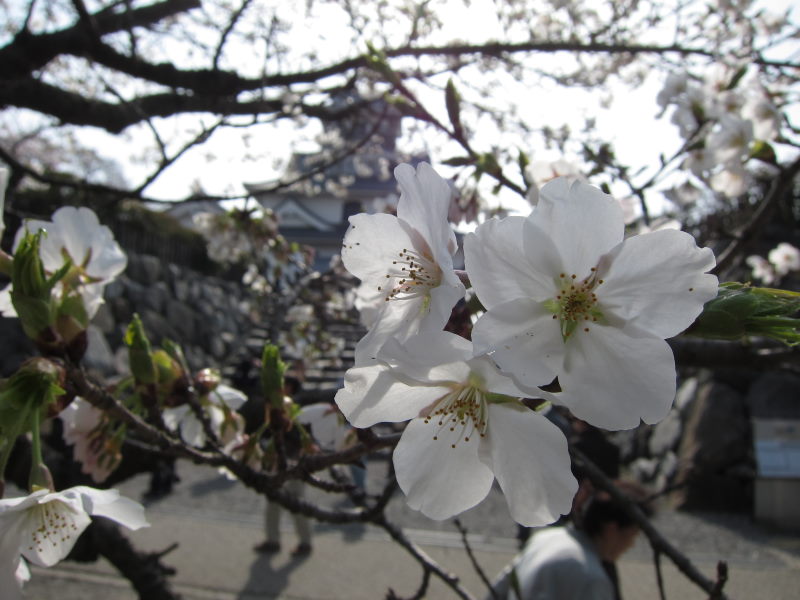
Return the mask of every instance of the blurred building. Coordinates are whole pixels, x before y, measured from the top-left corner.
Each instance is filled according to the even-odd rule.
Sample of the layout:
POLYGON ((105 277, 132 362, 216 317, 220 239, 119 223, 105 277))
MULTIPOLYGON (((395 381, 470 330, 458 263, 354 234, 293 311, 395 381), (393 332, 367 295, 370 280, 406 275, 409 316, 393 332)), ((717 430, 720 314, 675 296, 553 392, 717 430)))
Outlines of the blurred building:
POLYGON ((337 97, 334 107, 342 109, 353 106, 353 115, 326 123, 318 152, 294 154, 283 176, 278 180, 244 184, 248 191, 264 208, 273 211, 277 217, 281 234, 290 241, 313 247, 316 252, 314 266, 317 270, 326 270, 332 257, 340 253, 343 236, 348 226, 348 216, 362 212, 369 213, 391 211, 397 200, 397 185, 393 175, 394 168, 401 162, 417 163, 427 159, 425 155, 411 156, 398 152, 396 144, 401 132, 401 113, 382 99, 364 103, 358 95, 351 91, 337 97))

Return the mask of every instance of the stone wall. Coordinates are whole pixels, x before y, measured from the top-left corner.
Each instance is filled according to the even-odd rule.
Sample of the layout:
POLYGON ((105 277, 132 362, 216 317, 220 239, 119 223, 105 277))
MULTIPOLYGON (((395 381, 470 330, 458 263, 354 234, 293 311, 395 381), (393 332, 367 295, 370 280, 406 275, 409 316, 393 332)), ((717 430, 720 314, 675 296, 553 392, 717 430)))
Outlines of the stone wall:
POLYGON ((613 434, 611 438, 621 446, 624 461, 633 475, 656 490, 672 490, 668 495, 673 506, 690 509, 749 511, 753 508, 754 487, 759 475, 754 454, 753 435, 753 419, 800 419, 800 405, 797 401, 797 391, 800 387, 800 376, 786 372, 759 372, 744 369, 701 373, 683 380, 671 412, 655 426, 643 426, 632 431, 613 434))
POLYGON ((182 345, 189 367, 194 370, 208 366, 231 365, 240 356, 245 341, 252 333, 254 325, 250 315, 250 300, 246 290, 240 283, 203 275, 185 267, 163 262, 154 256, 132 254, 128 254, 128 266, 123 275, 106 287, 105 302, 93 320, 95 331, 91 335, 90 343, 92 350, 88 359, 103 370, 109 367, 108 363, 123 344, 124 332, 134 313, 139 314, 152 344, 158 346, 165 337, 182 345), (97 332, 102 333, 108 347, 103 347, 97 332))
MULTIPOLYGON (((85 358, 86 364, 105 375, 113 375, 126 366, 123 337, 134 312, 140 315, 152 344, 159 346, 163 338, 169 338, 182 346, 190 367, 194 370, 210 366, 230 366, 241 360, 245 342, 253 333, 255 325, 250 316, 250 304, 246 289, 237 282, 203 275, 183 266, 172 264, 150 255, 128 253, 128 267, 120 277, 106 287, 105 300, 89 329, 89 350, 85 358)), ((16 319, 0 319, 0 335, 3 343, 0 352, 0 375, 10 375, 22 360, 36 353, 16 319)))

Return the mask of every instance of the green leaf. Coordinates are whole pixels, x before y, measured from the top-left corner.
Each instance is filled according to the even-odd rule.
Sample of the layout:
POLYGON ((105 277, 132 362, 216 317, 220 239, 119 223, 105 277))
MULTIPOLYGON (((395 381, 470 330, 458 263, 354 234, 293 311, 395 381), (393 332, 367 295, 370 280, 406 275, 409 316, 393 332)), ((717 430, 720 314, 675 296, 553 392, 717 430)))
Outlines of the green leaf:
POLYGON ((526 187, 529 187, 531 182, 529 181, 528 168, 530 164, 530 160, 528 156, 521 148, 518 152, 518 164, 522 178, 525 181, 526 187))
POLYGON ((770 144, 762 140, 754 143, 750 155, 753 158, 760 160, 769 164, 777 164, 777 157, 774 149, 770 144))
POLYGON ((475 162, 474 158, 467 156, 461 157, 454 157, 440 161, 444 164, 451 166, 467 166, 472 164, 475 162))
POLYGON ((730 82, 726 88, 726 90, 731 90, 735 88, 746 73, 748 69, 748 66, 743 66, 736 72, 730 82))
POLYGON ((463 139, 464 134, 460 116, 460 107, 461 99, 451 77, 448 81, 445 90, 445 98, 447 111, 450 121, 453 126, 454 134, 457 139, 463 139))

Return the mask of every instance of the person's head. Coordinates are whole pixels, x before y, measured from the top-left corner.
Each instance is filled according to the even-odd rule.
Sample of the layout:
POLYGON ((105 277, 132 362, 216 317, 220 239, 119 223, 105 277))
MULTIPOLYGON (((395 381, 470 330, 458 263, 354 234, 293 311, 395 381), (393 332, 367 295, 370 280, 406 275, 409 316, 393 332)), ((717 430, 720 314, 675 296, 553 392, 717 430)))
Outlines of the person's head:
MULTIPOLYGON (((591 538, 603 560, 614 562, 633 545, 639 531, 639 526, 623 505, 604 493, 597 493, 588 503, 585 509, 582 520, 582 530, 591 538)), ((629 482, 617 482, 617 486, 648 516, 652 515, 652 508, 645 502, 646 494, 643 488, 629 482)))
POLYGON ((299 379, 293 376, 285 376, 284 381, 283 392, 285 396, 293 397, 301 391, 301 383, 299 379))

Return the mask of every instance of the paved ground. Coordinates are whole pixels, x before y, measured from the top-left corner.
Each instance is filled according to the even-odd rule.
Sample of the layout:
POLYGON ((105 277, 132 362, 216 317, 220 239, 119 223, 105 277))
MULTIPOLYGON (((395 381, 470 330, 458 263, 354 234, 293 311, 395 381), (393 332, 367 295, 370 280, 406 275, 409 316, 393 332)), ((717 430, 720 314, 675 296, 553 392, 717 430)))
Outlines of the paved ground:
MULTIPOLYGON (((187 600, 220 599, 323 600, 384 598, 389 587, 402 596, 414 594, 421 578, 417 564, 381 530, 374 527, 315 525, 313 555, 304 559, 292 559, 287 551, 296 543, 287 518, 283 553, 266 557, 251 550, 262 538, 264 500, 238 483, 231 483, 213 471, 180 462, 178 470, 182 480, 171 496, 148 507, 151 527, 132 534, 133 541, 143 549, 160 550, 177 540, 181 545, 164 560, 177 569, 173 587, 187 600)), ((743 515, 691 515, 669 511, 659 514, 655 524, 710 578, 717 560, 728 560, 731 574, 726 590, 732 598, 789 600, 800 597, 800 535, 760 526, 743 515)), ((105 599, 136 600, 136 596, 108 563, 78 564, 65 561, 51 570, 36 569, 25 593, 29 600, 96 600, 105 599)), ((452 573, 479 599, 486 593, 460 542, 460 536, 450 522, 435 523, 408 509, 400 496, 390 504, 389 513, 426 552, 452 573)), ((488 500, 462 516, 479 562, 492 577, 512 558, 516 547, 515 529, 499 492, 493 491, 488 500)), ((658 600, 650 549, 645 540, 640 540, 619 565, 625 600, 658 600)), ((667 598, 683 600, 704 599, 705 595, 666 562, 663 566, 667 598)), ((146 478, 138 478, 125 484, 122 492, 137 499, 146 487, 146 478)), ((370 476, 368 486, 374 492, 386 463, 374 460, 369 466, 370 476)), ((425 597, 437 599, 455 596, 434 579, 425 597)), ((315 490, 313 500, 330 504, 334 501, 315 490)))

